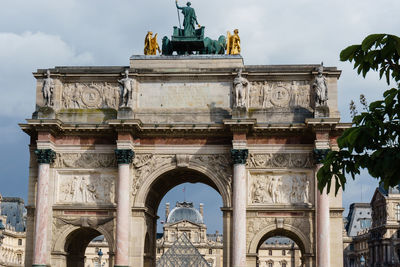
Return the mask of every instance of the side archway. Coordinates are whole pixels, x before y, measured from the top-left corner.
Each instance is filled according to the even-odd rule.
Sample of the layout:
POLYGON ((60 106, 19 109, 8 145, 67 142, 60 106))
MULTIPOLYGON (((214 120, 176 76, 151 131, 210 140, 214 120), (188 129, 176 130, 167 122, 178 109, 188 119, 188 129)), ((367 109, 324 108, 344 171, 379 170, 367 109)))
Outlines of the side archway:
POLYGON ((299 247, 303 255, 312 255, 312 248, 310 240, 304 235, 300 229, 291 225, 287 224, 283 224, 283 226, 278 228, 276 224, 272 224, 262 229, 254 236, 249 245, 248 250, 248 254, 256 254, 259 248, 265 241, 271 237, 278 236, 284 236, 289 238, 293 240, 299 247))
MULTIPOLYGON (((75 226, 71 225, 67 225, 62 229, 60 234, 53 244, 52 255, 52 260, 53 264, 57 266, 76 267, 84 267, 85 259, 85 251, 89 244, 94 238, 98 236, 103 235, 107 241, 110 256, 114 255, 113 254, 113 248, 114 246, 112 234, 107 231, 101 226, 96 228, 75 226)), ((109 262, 112 267, 112 259, 110 258, 109 262)))

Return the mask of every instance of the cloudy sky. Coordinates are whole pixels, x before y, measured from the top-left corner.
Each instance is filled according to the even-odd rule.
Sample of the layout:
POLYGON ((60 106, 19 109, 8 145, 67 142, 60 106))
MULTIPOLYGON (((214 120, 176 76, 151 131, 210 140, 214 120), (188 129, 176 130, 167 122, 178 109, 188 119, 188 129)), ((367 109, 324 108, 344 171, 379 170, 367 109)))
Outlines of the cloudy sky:
MULTIPOLYGON (((101 0, 23 0, 3 1, 1 2, 0 17, 0 149, 0 192, 5 196, 20 196, 26 199, 27 193, 28 157, 28 137, 19 130, 17 124, 30 117, 34 107, 34 86, 35 82, 31 73, 37 69, 65 65, 129 65, 129 55, 142 54, 144 36, 148 30, 158 33, 160 37, 172 34, 172 27, 178 23, 174 0, 156 0, 152 1, 120 0, 107 1, 101 0)), ((339 54, 342 49, 349 45, 361 42, 366 35, 373 33, 391 33, 400 36, 400 0, 327 0, 323 1, 311 0, 283 0, 279 1, 257 0, 192 0, 192 5, 196 10, 199 23, 206 27, 206 35, 215 38, 229 30, 239 29, 242 42, 242 54, 246 64, 319 64, 322 60, 326 66, 336 66, 343 71, 339 84, 339 103, 343 121, 350 121, 348 106, 350 99, 357 99, 362 92, 370 100, 377 99, 387 87, 384 82, 380 82, 375 74, 369 74, 365 80, 355 74, 350 63, 339 62, 339 54)), ((368 202, 377 183, 365 173, 355 182, 350 183, 344 195, 345 208, 352 202, 361 200, 361 187, 363 191, 363 200, 368 202)), ((179 188, 166 196, 166 200, 173 202, 181 192, 179 188)), ((210 231, 219 228, 217 224, 210 222, 210 231)), ((184 5, 185 1, 179 0, 180 5, 184 5)), ((203 196, 193 201, 199 202, 203 196)), ((207 193, 211 191, 202 187, 207 193)), ((160 208, 164 208, 164 200, 160 208)))

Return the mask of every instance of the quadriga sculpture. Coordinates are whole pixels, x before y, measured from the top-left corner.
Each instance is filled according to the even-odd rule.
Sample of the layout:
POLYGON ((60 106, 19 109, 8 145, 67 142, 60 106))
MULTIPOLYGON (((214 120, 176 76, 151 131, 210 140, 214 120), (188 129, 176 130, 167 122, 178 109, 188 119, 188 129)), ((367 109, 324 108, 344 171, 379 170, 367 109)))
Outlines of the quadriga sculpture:
POLYGON ((204 54, 225 54, 226 44, 226 37, 222 35, 217 39, 219 40, 213 40, 210 38, 206 37, 204 40, 204 51, 201 53, 204 54))

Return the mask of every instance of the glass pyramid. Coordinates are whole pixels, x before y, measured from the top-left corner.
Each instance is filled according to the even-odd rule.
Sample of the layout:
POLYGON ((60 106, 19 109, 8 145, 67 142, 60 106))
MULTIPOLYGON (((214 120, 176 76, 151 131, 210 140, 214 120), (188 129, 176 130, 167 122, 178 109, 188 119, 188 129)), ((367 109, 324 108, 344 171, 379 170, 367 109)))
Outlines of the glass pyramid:
POLYGON ((205 259, 200 253, 197 248, 193 245, 187 237, 184 232, 162 256, 157 263, 157 267, 210 267, 210 266, 205 259))

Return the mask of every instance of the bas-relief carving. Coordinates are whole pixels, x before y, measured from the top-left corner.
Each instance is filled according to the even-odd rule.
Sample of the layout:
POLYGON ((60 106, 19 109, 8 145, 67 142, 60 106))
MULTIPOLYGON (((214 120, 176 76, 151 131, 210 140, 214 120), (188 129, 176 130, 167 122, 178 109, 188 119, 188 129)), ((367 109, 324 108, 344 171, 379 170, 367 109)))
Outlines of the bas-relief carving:
POLYGON ((249 158, 247 162, 247 167, 250 168, 308 168, 312 167, 312 153, 266 153, 260 154, 250 153, 249 158))
POLYGON ((86 168, 84 169, 91 168, 112 168, 117 166, 115 157, 114 153, 59 153, 57 155, 54 167, 57 168, 86 168))
POLYGON ((276 107, 285 108, 301 108, 310 109, 310 85, 309 81, 293 81, 289 82, 277 81, 264 81, 260 82, 252 82, 250 87, 249 98, 249 104, 251 108, 272 108, 276 107))
POLYGON ((309 197, 310 183, 305 173, 278 174, 270 173, 255 174, 251 172, 249 179, 250 188, 249 189, 249 203, 254 204, 308 204, 310 201, 309 197))
POLYGON ((114 203, 114 185, 115 177, 111 176, 107 176, 102 174, 88 174, 86 175, 61 175, 59 178, 59 182, 58 203, 81 203, 85 204, 108 203, 114 203))
POLYGON ((119 104, 120 98, 120 88, 115 84, 111 84, 106 82, 102 83, 97 83, 93 82, 88 84, 82 83, 72 83, 64 84, 62 95, 62 107, 66 109, 93 109, 108 108, 117 109, 119 104))
POLYGON ((172 164, 176 161, 175 155, 164 155, 142 154, 137 154, 133 160, 134 174, 133 190, 132 193, 135 196, 138 190, 143 183, 143 182, 152 172, 165 165, 172 164))

